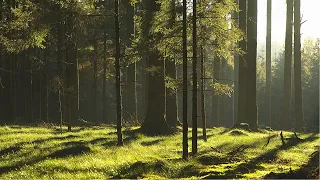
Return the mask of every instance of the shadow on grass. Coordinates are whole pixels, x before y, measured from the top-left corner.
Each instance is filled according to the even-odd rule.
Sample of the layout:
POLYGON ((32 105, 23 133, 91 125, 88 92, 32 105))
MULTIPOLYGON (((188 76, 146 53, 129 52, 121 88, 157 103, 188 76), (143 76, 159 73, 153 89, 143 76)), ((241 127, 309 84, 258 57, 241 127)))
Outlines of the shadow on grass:
POLYGON ((205 177, 205 179, 221 179, 228 178, 226 179, 235 178, 243 178, 243 174, 254 172, 259 169, 263 169, 264 168, 260 166, 260 163, 267 162, 271 161, 275 159, 277 154, 280 150, 286 150, 301 143, 311 142, 319 138, 315 137, 317 136, 312 135, 307 138, 302 140, 302 141, 295 140, 287 143, 285 146, 281 146, 277 148, 271 150, 253 159, 246 163, 243 163, 237 166, 235 169, 226 171, 224 175, 216 174, 211 174, 205 177))
POLYGON ((144 174, 148 172, 154 172, 165 171, 166 167, 164 162, 163 161, 151 162, 143 162, 139 161, 134 163, 129 166, 125 166, 120 169, 120 173, 111 178, 112 179, 135 179, 143 177, 143 173, 144 174))
POLYGON ((3 156, 8 154, 15 153, 21 150, 21 147, 19 146, 15 146, 11 147, 0 150, 0 156, 3 156))
POLYGON ((149 141, 141 142, 141 145, 144 146, 150 146, 155 145, 163 141, 162 139, 156 139, 158 140, 149 141))

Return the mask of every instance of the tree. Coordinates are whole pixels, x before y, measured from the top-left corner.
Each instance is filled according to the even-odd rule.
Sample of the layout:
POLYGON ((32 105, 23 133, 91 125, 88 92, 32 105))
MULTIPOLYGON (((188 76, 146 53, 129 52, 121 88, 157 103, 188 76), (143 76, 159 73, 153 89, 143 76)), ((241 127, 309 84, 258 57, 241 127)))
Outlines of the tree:
MULTIPOLYGON (((220 96, 218 92, 214 91, 212 91, 212 116, 213 126, 218 127, 221 125, 220 118, 220 96)), ((220 75, 221 61, 220 57, 215 56, 214 60, 213 61, 213 84, 218 84, 220 79, 220 75)))
POLYGON ((165 120, 164 116, 165 112, 165 92, 164 69, 164 65, 163 58, 161 58, 159 51, 156 49, 154 44, 152 44, 151 39, 156 41, 160 37, 155 34, 150 28, 155 13, 160 10, 160 5, 154 0, 145 0, 145 12, 144 19, 142 24, 143 38, 144 43, 148 46, 145 54, 145 58, 147 58, 148 70, 148 78, 147 106, 147 110, 145 118, 141 128, 143 133, 150 134, 165 134, 172 133, 171 129, 165 120))
POLYGON ((282 122, 281 120, 280 127, 282 129, 290 130, 292 128, 291 115, 291 88, 292 84, 291 79, 292 71, 291 73, 292 65, 292 31, 293 11, 293 0, 287 0, 287 12, 286 27, 285 48, 285 57, 284 78, 284 118, 282 122))
POLYGON ((120 73, 120 32, 119 13, 119 1, 117 0, 115 0, 115 6, 114 10, 115 10, 114 16, 115 24, 115 64, 116 76, 115 74, 116 82, 116 99, 117 109, 116 107, 117 113, 117 140, 118 138, 117 144, 118 146, 122 146, 123 145, 122 130, 122 119, 121 100, 121 93, 120 78, 121 80, 120 73))
MULTIPOLYGON (((247 56, 245 52, 244 54, 240 56, 239 65, 239 85, 238 106, 238 113, 237 124, 244 122, 246 122, 246 116, 245 118, 246 112, 246 96, 247 92, 246 90, 247 84, 246 86, 247 80, 246 76, 247 68, 247 64, 246 66, 247 60, 246 61, 247 56)), ((248 51, 247 50, 247 44, 246 39, 247 35, 246 30, 247 32, 247 1, 245 0, 239 0, 239 11, 240 9, 239 16, 239 26, 240 30, 245 33, 244 38, 240 41, 239 45, 240 49, 244 52, 248 51)))
POLYGON ((248 65, 247 78, 247 87, 246 92, 247 90, 246 111, 246 118, 249 125, 251 129, 256 130, 258 127, 257 111, 256 98, 256 71, 257 43, 257 0, 252 0, 248 1, 248 25, 247 29, 248 45, 248 50, 247 48, 248 54, 248 60, 247 67, 248 65))
POLYGON ((207 124, 206 121, 205 104, 205 97, 204 93, 205 81, 205 77, 204 60, 204 49, 202 45, 201 47, 201 79, 200 91, 201 95, 201 113, 202 123, 203 137, 204 141, 207 141, 206 124, 207 124))
POLYGON ((266 45, 266 97, 266 118, 268 122, 270 127, 272 127, 271 118, 271 32, 272 26, 271 28, 272 12, 272 0, 267 0, 267 26, 266 45))
POLYGON ((188 64, 187 49, 187 0, 183 0, 183 31, 182 35, 183 47, 183 91, 183 159, 187 159, 188 157, 188 121, 187 117, 188 113, 188 78, 187 73, 188 69, 187 62, 188 64))
MULTIPOLYGON (((177 125, 177 101, 176 97, 177 91, 176 93, 176 88, 168 87, 166 87, 166 120, 169 126, 175 129, 177 125)), ((176 70, 175 59, 171 58, 166 58, 165 65, 166 78, 170 81, 176 81, 176 70)), ((176 14, 175 4, 175 0, 170 0, 170 18, 168 24, 168 28, 174 28, 175 24, 176 14)))
POLYGON ((193 47, 192 70, 192 86, 193 84, 192 93, 192 154, 195 155, 196 155, 198 150, 197 149, 197 122, 198 115, 197 112, 197 79, 197 0, 193 0, 193 6, 192 25, 192 32, 193 42, 192 49, 193 47))
POLYGON ((296 122, 296 128, 294 128, 298 131, 303 131, 304 129, 304 123, 303 100, 301 73, 302 75, 301 68, 301 37, 300 33, 301 27, 301 22, 300 17, 301 19, 300 10, 300 0, 295 0, 294 3, 294 77, 295 83, 294 81, 295 87, 295 102, 296 122))

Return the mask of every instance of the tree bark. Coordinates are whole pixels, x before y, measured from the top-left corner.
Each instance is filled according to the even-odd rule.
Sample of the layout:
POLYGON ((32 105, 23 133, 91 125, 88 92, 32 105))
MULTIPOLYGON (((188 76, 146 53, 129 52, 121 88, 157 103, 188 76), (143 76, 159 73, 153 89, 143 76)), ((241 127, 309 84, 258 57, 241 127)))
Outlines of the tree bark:
MULTIPOLYGON (((220 97, 218 93, 213 90, 212 93, 212 117, 213 125, 214 127, 218 127, 221 125, 220 120, 220 97)), ((213 83, 219 83, 220 75, 220 70, 221 62, 220 57, 218 57, 216 56, 213 63, 213 83)))
POLYGON ((271 32, 272 26, 271 28, 272 22, 272 0, 267 0, 267 26, 266 45, 266 97, 266 119, 270 127, 272 127, 271 114, 271 80, 272 76, 271 71, 271 38, 271 32))
POLYGON ((198 141, 197 132, 197 120, 198 116, 197 111, 197 66, 197 0, 193 0, 193 7, 192 24, 193 24, 192 28, 193 46, 192 44, 193 49, 192 68, 193 76, 192 83, 193 81, 192 98, 192 154, 195 155, 197 154, 198 150, 198 145, 197 139, 198 141))
POLYGON ((250 127, 250 129, 255 130, 258 128, 257 110, 256 97, 256 64, 257 58, 256 60, 257 54, 257 0, 249 0, 248 3, 248 26, 247 30, 248 42, 248 61, 247 66, 248 64, 247 79, 247 94, 246 98, 247 98, 246 104, 247 108, 246 113, 247 117, 246 118, 248 123, 250 127))
POLYGON ((291 70, 292 68, 292 31, 293 11, 293 0, 287 0, 287 14, 286 27, 285 48, 285 57, 284 78, 284 118, 281 122, 280 124, 280 128, 284 130, 291 130, 292 126, 291 117, 291 88, 292 84, 291 80, 292 74, 291 70))
POLYGON ((188 101, 188 74, 187 76, 188 69, 187 62, 188 64, 187 51, 187 0, 183 0, 183 31, 182 35, 183 47, 183 159, 187 159, 188 157, 188 118, 187 120, 188 112, 188 105, 187 107, 188 101))
POLYGON ((106 98, 107 98, 106 95, 106 81, 107 65, 107 47, 106 40, 107 42, 106 33, 105 31, 107 30, 104 30, 104 53, 103 70, 103 74, 102 79, 103 83, 102 92, 103 90, 102 94, 103 92, 102 99, 102 123, 108 123, 107 118, 107 113, 106 115, 107 110, 106 105, 107 107, 106 98))
POLYGON ((205 82, 205 77, 204 60, 204 55, 203 51, 204 51, 203 47, 201 45, 201 91, 200 89, 201 95, 201 111, 202 125, 203 137, 204 141, 207 141, 206 124, 207 125, 206 121, 205 104, 205 96, 204 92, 205 82))
POLYGON ((303 99, 301 73, 301 22, 300 17, 301 19, 300 8, 300 0, 295 0, 294 5, 294 57, 294 64, 295 92, 295 102, 296 122, 296 131, 298 131, 303 132, 305 124, 304 123, 303 101, 303 99))
POLYGON ((115 59, 116 79, 116 91, 117 111, 117 140, 118 138, 117 145, 119 146, 123 146, 122 127, 122 120, 121 101, 121 90, 120 81, 121 77, 120 72, 120 32, 119 13, 119 1, 117 0, 115 0, 115 12, 114 16, 115 22, 115 42, 116 48, 115 55, 115 59))
POLYGON ((243 40, 241 40, 239 44, 240 48, 244 53, 241 57, 240 55, 239 64, 239 85, 238 106, 238 116, 236 125, 241 123, 246 122, 245 113, 246 115, 246 98, 247 90, 246 92, 247 82, 246 74, 247 72, 247 53, 246 55, 247 48, 247 44, 246 40, 247 36, 247 1, 245 0, 239 0, 239 7, 240 11, 239 16, 239 26, 240 30, 244 33, 244 37, 243 40))

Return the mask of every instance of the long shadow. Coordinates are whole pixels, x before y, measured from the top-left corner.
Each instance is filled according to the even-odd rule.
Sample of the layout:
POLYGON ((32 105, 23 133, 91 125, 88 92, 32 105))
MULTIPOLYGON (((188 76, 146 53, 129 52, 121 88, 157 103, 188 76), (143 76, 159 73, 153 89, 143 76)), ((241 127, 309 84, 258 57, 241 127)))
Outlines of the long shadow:
POLYGON ((144 146, 151 146, 159 143, 163 141, 163 139, 156 139, 158 140, 149 141, 141 142, 141 145, 144 146))
POLYGON ((90 148, 84 145, 77 145, 79 146, 68 147, 64 149, 55 151, 47 156, 36 156, 27 161, 20 161, 12 165, 4 166, 0 167, 0 175, 11 172, 12 171, 19 171, 22 167, 27 166, 31 166, 35 164, 48 159, 49 158, 63 158, 73 156, 83 155, 82 154, 90 152, 91 150, 90 148))
POLYGON ((271 161, 275 159, 277 154, 280 150, 286 150, 301 143, 311 142, 317 139, 318 138, 313 135, 312 135, 307 138, 302 140, 302 141, 295 140, 291 142, 286 144, 285 146, 281 146, 265 153, 255 158, 247 163, 243 163, 237 166, 235 169, 226 171, 227 172, 223 175, 215 174, 208 175, 210 176, 205 177, 205 179, 213 179, 228 178, 226 179, 235 178, 243 178, 243 174, 254 172, 258 169, 264 169, 258 164, 265 162, 271 161))

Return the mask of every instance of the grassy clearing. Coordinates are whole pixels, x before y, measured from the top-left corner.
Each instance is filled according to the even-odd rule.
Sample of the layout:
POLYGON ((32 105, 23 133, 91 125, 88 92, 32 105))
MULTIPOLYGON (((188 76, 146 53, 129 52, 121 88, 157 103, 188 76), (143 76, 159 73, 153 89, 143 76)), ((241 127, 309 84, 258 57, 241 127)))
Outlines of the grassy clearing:
MULTIPOLYGON (((0 179, 7 179, 11 178, 18 179, 76 179, 139 178, 159 179, 168 178, 245 178, 262 178, 271 173, 271 178, 280 173, 289 174, 293 172, 298 172, 302 169, 310 169, 309 161, 313 153, 319 150, 319 134, 298 134, 304 141, 293 141, 287 139, 287 146, 281 148, 281 142, 278 135, 270 139, 270 143, 265 147, 269 136, 280 134, 276 131, 268 131, 252 133, 240 130, 229 130, 222 128, 208 129, 208 143, 199 139, 199 155, 186 161, 181 159, 182 149, 182 133, 164 137, 148 137, 139 133, 138 128, 124 128, 124 137, 125 147, 116 147, 116 129, 111 127, 74 128, 73 132, 60 134, 58 129, 54 129, 14 126, 0 127, 0 179)), ((293 133, 284 131, 285 138, 290 138, 293 133)), ((188 146, 191 148, 191 138, 188 146)), ((201 132, 199 128, 199 137, 201 132)))

